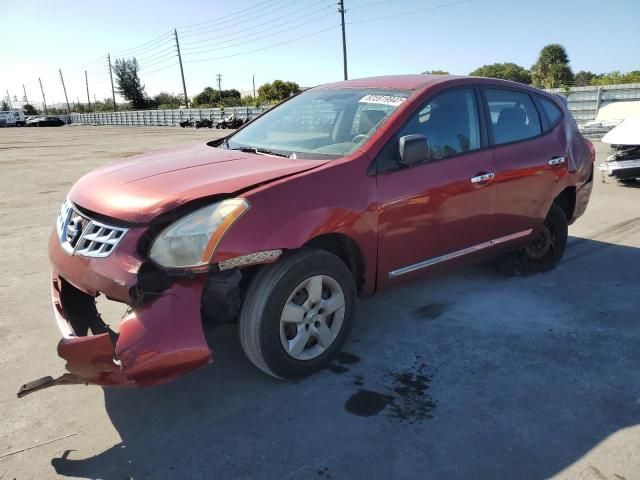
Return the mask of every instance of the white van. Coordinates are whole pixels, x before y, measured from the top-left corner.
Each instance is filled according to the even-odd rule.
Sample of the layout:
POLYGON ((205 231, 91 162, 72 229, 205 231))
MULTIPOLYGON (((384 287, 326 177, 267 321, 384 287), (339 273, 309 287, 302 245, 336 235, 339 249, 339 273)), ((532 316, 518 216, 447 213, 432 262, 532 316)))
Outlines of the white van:
POLYGON ((10 110, 8 111, 0 111, 0 126, 25 126, 26 122, 25 116, 22 110, 10 110))

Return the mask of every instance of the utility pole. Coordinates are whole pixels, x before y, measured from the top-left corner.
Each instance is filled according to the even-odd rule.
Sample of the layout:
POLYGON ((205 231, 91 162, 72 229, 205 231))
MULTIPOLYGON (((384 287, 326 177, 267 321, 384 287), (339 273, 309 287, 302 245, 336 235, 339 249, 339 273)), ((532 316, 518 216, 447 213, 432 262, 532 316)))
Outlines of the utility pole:
POLYGON ((255 75, 254 73, 252 77, 253 83, 253 97, 255 100, 256 95, 255 84, 255 75))
POLYGON ((114 87, 113 82, 112 67, 110 58, 110 54, 108 54, 108 64, 110 77, 112 93, 113 104, 114 112, 118 111, 117 110, 116 104, 114 87))
POLYGON ((61 70, 61 68, 59 68, 59 72, 62 84, 68 111, 69 116, 71 113, 71 111, 68 99, 65 85, 63 77, 61 70))
POLYGON ((185 99, 185 105, 188 109, 189 105, 189 99, 188 99, 186 86, 183 67, 180 49, 177 31, 174 27, 174 34, 176 45, 180 68, 183 87, 183 91, 185 99))
POLYGON ((345 15, 344 0, 339 0, 339 10, 338 10, 341 15, 342 36, 343 52, 344 81, 348 79, 347 60, 346 34, 345 29, 345 15))
POLYGON ((42 83, 40 78, 38 78, 41 90, 43 101, 43 107, 45 115, 47 114, 47 111, 46 100, 43 88, 42 83))
POLYGON ((221 81, 222 75, 220 74, 216 74, 218 86, 219 92, 219 98, 220 102, 222 100, 221 93, 221 81))
POLYGON ((89 92, 88 81, 87 70, 85 70, 85 74, 86 90, 88 103, 88 107, 87 111, 89 111, 91 110, 91 106, 89 92))
POLYGON ((24 98, 25 104, 28 104, 28 100, 25 86, 23 83, 22 87, 23 85, 24 98))

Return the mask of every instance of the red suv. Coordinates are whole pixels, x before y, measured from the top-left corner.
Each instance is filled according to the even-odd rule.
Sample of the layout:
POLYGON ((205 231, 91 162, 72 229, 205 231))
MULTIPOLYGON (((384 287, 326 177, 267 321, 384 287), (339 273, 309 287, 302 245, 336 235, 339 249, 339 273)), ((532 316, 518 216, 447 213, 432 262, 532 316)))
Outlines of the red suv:
POLYGON ((119 161, 93 171, 77 182, 64 202, 50 240, 53 311, 63 335, 57 349, 70 372, 55 380, 50 377, 23 386, 20 395, 57 383, 91 383, 103 385, 150 385, 170 380, 213 360, 202 326, 238 321, 241 346, 254 365, 279 378, 297 378, 325 368, 342 346, 354 321, 356 300, 431 272, 495 256, 502 271, 512 274, 531 274, 551 270, 561 259, 567 242, 567 226, 585 211, 592 187, 594 149, 581 135, 561 98, 517 83, 484 78, 416 75, 360 79, 320 86, 289 99, 224 139, 175 149, 162 150, 119 161), (94 301, 100 295, 130 307, 116 330, 101 318, 94 301))

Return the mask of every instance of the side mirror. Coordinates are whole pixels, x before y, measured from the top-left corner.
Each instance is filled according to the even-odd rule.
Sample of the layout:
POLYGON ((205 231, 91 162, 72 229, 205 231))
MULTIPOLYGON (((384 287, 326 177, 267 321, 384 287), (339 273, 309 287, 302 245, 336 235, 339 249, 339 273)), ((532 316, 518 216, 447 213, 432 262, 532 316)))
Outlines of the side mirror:
POLYGON ((399 139, 399 146, 400 162, 402 165, 411 166, 425 161, 429 159, 431 155, 429 144, 427 138, 423 135, 413 134, 404 136, 399 139))

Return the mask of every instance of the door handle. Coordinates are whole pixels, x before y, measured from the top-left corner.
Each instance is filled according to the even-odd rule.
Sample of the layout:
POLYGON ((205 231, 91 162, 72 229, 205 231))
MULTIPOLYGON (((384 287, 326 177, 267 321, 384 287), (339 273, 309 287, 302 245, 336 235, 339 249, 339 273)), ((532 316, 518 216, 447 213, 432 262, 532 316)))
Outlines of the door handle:
POLYGON ((478 184, 495 178, 495 173, 491 172, 492 173, 486 173, 475 176, 471 178, 471 183, 478 184))
POLYGON ((555 165, 559 165, 564 163, 565 161, 565 157, 554 157, 548 161, 548 164, 552 166, 555 165))

